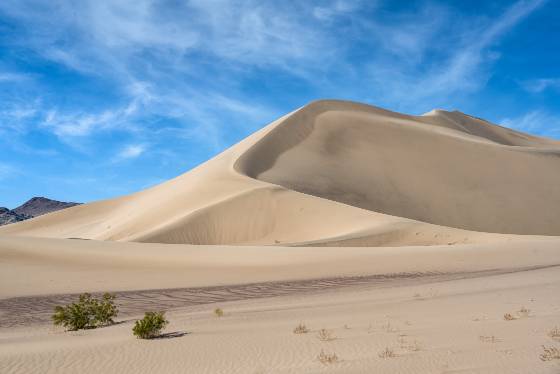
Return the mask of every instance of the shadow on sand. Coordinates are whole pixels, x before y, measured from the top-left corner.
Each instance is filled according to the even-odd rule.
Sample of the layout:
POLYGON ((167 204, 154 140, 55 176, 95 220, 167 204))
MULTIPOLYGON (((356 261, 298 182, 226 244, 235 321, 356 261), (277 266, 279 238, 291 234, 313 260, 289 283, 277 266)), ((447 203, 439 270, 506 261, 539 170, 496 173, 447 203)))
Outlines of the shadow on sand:
POLYGON ((157 339, 166 339, 179 338, 188 334, 188 332, 182 331, 175 331, 177 332, 164 333, 158 336, 153 338, 154 340, 157 339))

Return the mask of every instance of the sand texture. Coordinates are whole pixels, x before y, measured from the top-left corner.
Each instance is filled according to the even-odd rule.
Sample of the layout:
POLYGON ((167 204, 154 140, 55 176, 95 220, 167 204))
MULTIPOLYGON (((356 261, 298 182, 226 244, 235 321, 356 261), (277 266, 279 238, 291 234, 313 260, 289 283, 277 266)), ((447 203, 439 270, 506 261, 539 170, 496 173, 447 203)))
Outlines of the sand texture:
POLYGON ((0 373, 459 373, 560 373, 560 358, 542 361, 543 346, 560 348, 560 337, 550 333, 560 322, 560 142, 513 131, 458 112, 436 110, 420 116, 405 115, 358 103, 327 100, 314 102, 280 118, 204 164, 172 180, 134 194, 73 207, 0 228, 0 373), (115 326, 70 333, 50 325, 53 306, 74 301, 80 292, 106 292, 116 292, 121 313, 115 326), (170 323, 163 338, 149 341, 136 340, 130 332, 135 319, 147 310, 167 310, 170 323), (300 322, 310 329, 305 335, 292 333, 300 322), (211 311, 218 305, 226 314, 218 318, 211 311), (336 362, 319 362, 330 354, 336 354, 336 362), (515 320, 503 320, 509 312, 515 320))

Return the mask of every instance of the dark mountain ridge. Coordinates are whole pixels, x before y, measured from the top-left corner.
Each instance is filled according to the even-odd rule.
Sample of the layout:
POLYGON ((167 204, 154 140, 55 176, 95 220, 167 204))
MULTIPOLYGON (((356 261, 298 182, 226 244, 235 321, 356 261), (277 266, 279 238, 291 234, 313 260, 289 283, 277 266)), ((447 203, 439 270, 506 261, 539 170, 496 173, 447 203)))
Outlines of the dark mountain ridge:
POLYGON ((0 207, 0 225, 4 225, 18 222, 45 214, 74 206, 81 203, 69 202, 63 202, 50 199, 43 197, 34 197, 20 206, 12 210, 4 207, 0 207))

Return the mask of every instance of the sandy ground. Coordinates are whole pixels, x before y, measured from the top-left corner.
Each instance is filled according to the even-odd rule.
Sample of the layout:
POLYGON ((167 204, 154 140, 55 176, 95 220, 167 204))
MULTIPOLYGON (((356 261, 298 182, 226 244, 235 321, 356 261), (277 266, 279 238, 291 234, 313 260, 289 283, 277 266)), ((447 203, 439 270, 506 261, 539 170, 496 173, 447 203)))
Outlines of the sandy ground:
POLYGON ((155 373, 320 373, 324 372, 351 373, 560 373, 560 361, 542 361, 539 357, 543 350, 542 345, 560 347, 560 342, 548 336, 548 332, 560 324, 560 267, 552 268, 457 280, 442 280, 414 285, 393 283, 389 287, 366 285, 351 286, 307 294, 205 305, 176 309, 167 313, 170 320, 166 338, 149 341, 136 340, 131 333, 133 319, 125 317, 123 323, 101 329, 68 333, 48 325, 0 329, 0 372, 13 373, 155 373), (320 352, 337 355, 338 363, 323 364, 317 359, 320 352), (511 321, 503 320, 504 313, 516 314, 521 308, 530 309, 529 313, 511 321), (295 334, 291 331, 300 323, 304 323, 310 331, 305 334, 295 334), (318 336, 319 329, 327 329, 332 340, 322 341, 318 336), (225 311, 224 317, 215 317, 212 311, 217 305, 225 311), (387 347, 396 357, 383 358, 379 356, 387 347))
POLYGON ((404 273, 455 273, 491 270, 505 270, 536 266, 560 265, 560 239, 554 237, 508 241, 499 243, 432 246, 375 248, 361 247, 317 247, 207 246, 109 242, 77 240, 12 237, 0 237, 0 298, 69 293, 157 289, 211 286, 277 281, 328 278, 350 276, 365 276, 404 273))

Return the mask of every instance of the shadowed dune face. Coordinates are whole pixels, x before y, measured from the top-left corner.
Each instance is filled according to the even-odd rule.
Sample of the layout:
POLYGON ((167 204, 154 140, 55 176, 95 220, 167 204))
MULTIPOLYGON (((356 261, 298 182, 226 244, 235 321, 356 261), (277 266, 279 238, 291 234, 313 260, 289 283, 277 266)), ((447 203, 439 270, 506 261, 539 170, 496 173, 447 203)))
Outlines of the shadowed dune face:
POLYGON ((365 106, 343 103, 316 103, 289 118, 242 156, 238 166, 241 171, 254 178, 308 194, 373 211, 441 225, 476 231, 521 234, 560 235, 560 219, 558 209, 560 205, 560 148, 559 143, 522 134, 455 112, 435 112, 419 117, 404 116, 365 106))

